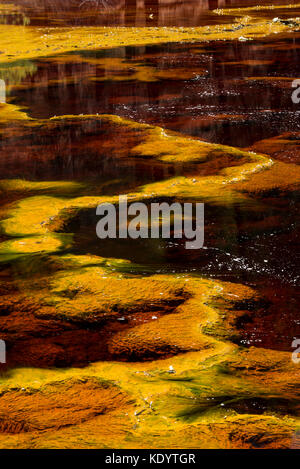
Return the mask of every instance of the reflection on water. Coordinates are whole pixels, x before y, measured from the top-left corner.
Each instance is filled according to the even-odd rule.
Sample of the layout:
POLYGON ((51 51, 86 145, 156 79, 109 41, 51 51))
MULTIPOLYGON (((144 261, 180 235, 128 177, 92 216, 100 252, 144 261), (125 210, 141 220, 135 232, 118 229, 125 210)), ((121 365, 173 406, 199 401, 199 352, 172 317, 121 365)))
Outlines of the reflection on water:
MULTIPOLYGON (((42 2, 38 0, 9 0, 5 3, 12 3, 21 7, 31 25, 93 25, 110 26, 114 25, 121 26, 193 26, 221 21, 209 12, 226 5, 235 6, 240 3, 234 0, 229 2, 225 0, 192 0, 176 2, 172 0, 85 0, 81 1, 75 0, 46 0, 42 2)), ((20 17, 20 13, 6 15, 6 21, 14 23, 20 17)), ((280 4, 285 3, 281 0, 280 4)))
POLYGON ((237 42, 230 44, 219 43, 204 45, 176 45, 135 47, 125 47, 104 51, 84 51, 54 58, 0 66, 0 76, 10 85, 9 94, 11 102, 27 107, 30 115, 37 118, 48 118, 56 114, 115 114, 141 122, 151 123, 192 135, 208 141, 242 147, 246 147, 259 140, 281 134, 287 131, 299 131, 298 113, 291 99, 291 85, 294 78, 300 75, 299 38, 280 39, 269 41, 245 43, 237 42))
MULTIPOLYGON (((249 7, 257 5, 257 1, 249 0, 183 0, 175 2, 170 0, 69 0, 6 0, 6 4, 12 3, 21 7, 23 13, 8 14, 5 19, 7 23, 18 24, 30 24, 34 26, 90 25, 109 26, 176 26, 193 27, 205 24, 218 24, 222 22, 229 22, 234 16, 217 17, 212 12, 216 9, 225 7, 230 8, 249 7)), ((289 5, 291 0, 263 0, 258 4, 273 5, 289 5)), ((272 12, 264 11, 262 15, 270 16, 272 12)), ((279 12, 285 16, 286 12, 279 12)))

